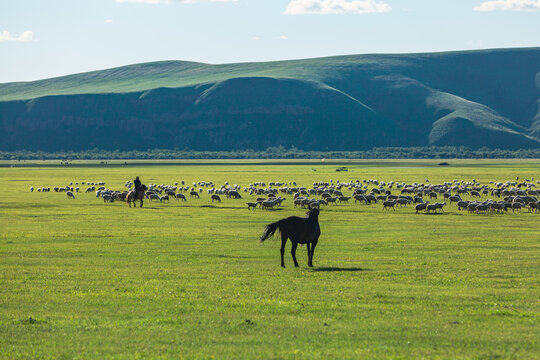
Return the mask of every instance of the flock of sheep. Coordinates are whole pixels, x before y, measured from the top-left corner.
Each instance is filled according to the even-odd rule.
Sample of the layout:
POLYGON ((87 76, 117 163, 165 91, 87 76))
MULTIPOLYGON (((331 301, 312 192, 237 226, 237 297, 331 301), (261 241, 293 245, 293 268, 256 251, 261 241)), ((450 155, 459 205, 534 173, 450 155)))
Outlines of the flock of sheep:
MULTIPOLYGON (((150 201, 168 202, 172 197, 178 201, 187 201, 188 197, 192 199, 199 199, 205 190, 212 202, 221 202, 223 197, 234 199, 243 199, 242 194, 254 200, 246 203, 248 209, 258 209, 268 210, 282 206, 288 196, 295 207, 309 208, 345 204, 353 201, 357 204, 367 205, 382 204, 382 210, 394 210, 413 205, 416 213, 435 213, 444 212, 445 205, 455 203, 458 209, 478 214, 497 213, 521 211, 525 207, 529 212, 540 213, 540 190, 535 189, 540 180, 528 179, 521 181, 491 182, 487 184, 481 184, 474 179, 470 181, 454 180, 432 185, 427 178, 421 183, 388 182, 371 179, 368 180, 316 182, 309 187, 297 186, 296 182, 257 182, 244 187, 226 182, 219 187, 212 182, 195 182, 189 185, 182 181, 173 185, 159 184, 150 184, 145 197, 150 201), (461 197, 467 196, 474 199, 465 200, 461 197)), ((86 186, 85 193, 93 192, 105 202, 125 201, 128 192, 133 186, 132 182, 126 181, 124 190, 113 190, 106 187, 106 182, 81 182, 80 186, 86 186)), ((68 186, 53 187, 54 192, 65 192, 68 198, 75 198, 75 193, 80 193, 79 182, 71 182, 68 186)), ((51 192, 51 187, 37 188, 37 192, 51 192)), ((34 191, 33 186, 30 191, 34 191)))

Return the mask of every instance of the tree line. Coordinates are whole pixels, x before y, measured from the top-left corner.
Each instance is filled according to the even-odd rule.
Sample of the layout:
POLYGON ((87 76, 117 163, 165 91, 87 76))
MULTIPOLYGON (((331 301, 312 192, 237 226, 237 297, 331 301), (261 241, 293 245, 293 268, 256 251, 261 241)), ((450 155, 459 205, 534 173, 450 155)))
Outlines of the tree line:
POLYGON ((324 159, 453 159, 457 158, 464 159, 489 159, 493 158, 508 159, 516 158, 521 159, 540 158, 540 149, 521 149, 515 150, 482 148, 474 149, 463 147, 379 147, 364 151, 305 151, 292 147, 288 149, 281 146, 268 148, 262 151, 252 150, 214 151, 195 151, 188 149, 151 149, 144 151, 135 150, 131 151, 112 151, 97 149, 81 151, 68 151, 50 152, 21 150, 8 152, 0 150, 0 160, 62 160, 67 161, 71 160, 132 159, 147 160, 156 159, 324 159))

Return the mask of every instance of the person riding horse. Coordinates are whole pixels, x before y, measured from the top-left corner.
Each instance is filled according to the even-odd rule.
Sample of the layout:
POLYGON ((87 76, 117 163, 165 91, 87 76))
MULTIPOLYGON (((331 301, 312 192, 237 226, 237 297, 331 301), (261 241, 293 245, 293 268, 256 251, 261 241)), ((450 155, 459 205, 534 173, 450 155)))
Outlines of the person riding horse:
POLYGON ((140 182, 138 175, 134 181, 135 198, 138 194, 141 186, 141 180, 140 182))

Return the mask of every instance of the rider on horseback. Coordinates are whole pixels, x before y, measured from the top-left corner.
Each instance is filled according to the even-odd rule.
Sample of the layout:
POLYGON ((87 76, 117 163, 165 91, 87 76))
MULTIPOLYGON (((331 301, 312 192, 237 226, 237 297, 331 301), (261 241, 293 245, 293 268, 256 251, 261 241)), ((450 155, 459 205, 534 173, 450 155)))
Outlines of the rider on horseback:
POLYGON ((140 181, 138 176, 137 176, 133 183, 134 183, 134 194, 136 198, 138 194, 141 186, 141 181, 140 181))

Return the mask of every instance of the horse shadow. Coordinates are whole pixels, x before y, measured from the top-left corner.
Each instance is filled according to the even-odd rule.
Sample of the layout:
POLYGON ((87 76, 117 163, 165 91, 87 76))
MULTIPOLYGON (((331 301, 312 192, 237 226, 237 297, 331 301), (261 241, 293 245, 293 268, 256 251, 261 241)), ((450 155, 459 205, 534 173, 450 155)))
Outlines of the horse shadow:
POLYGON ((356 267, 322 267, 318 268, 312 268, 311 271, 316 272, 357 272, 372 271, 371 269, 356 267))

